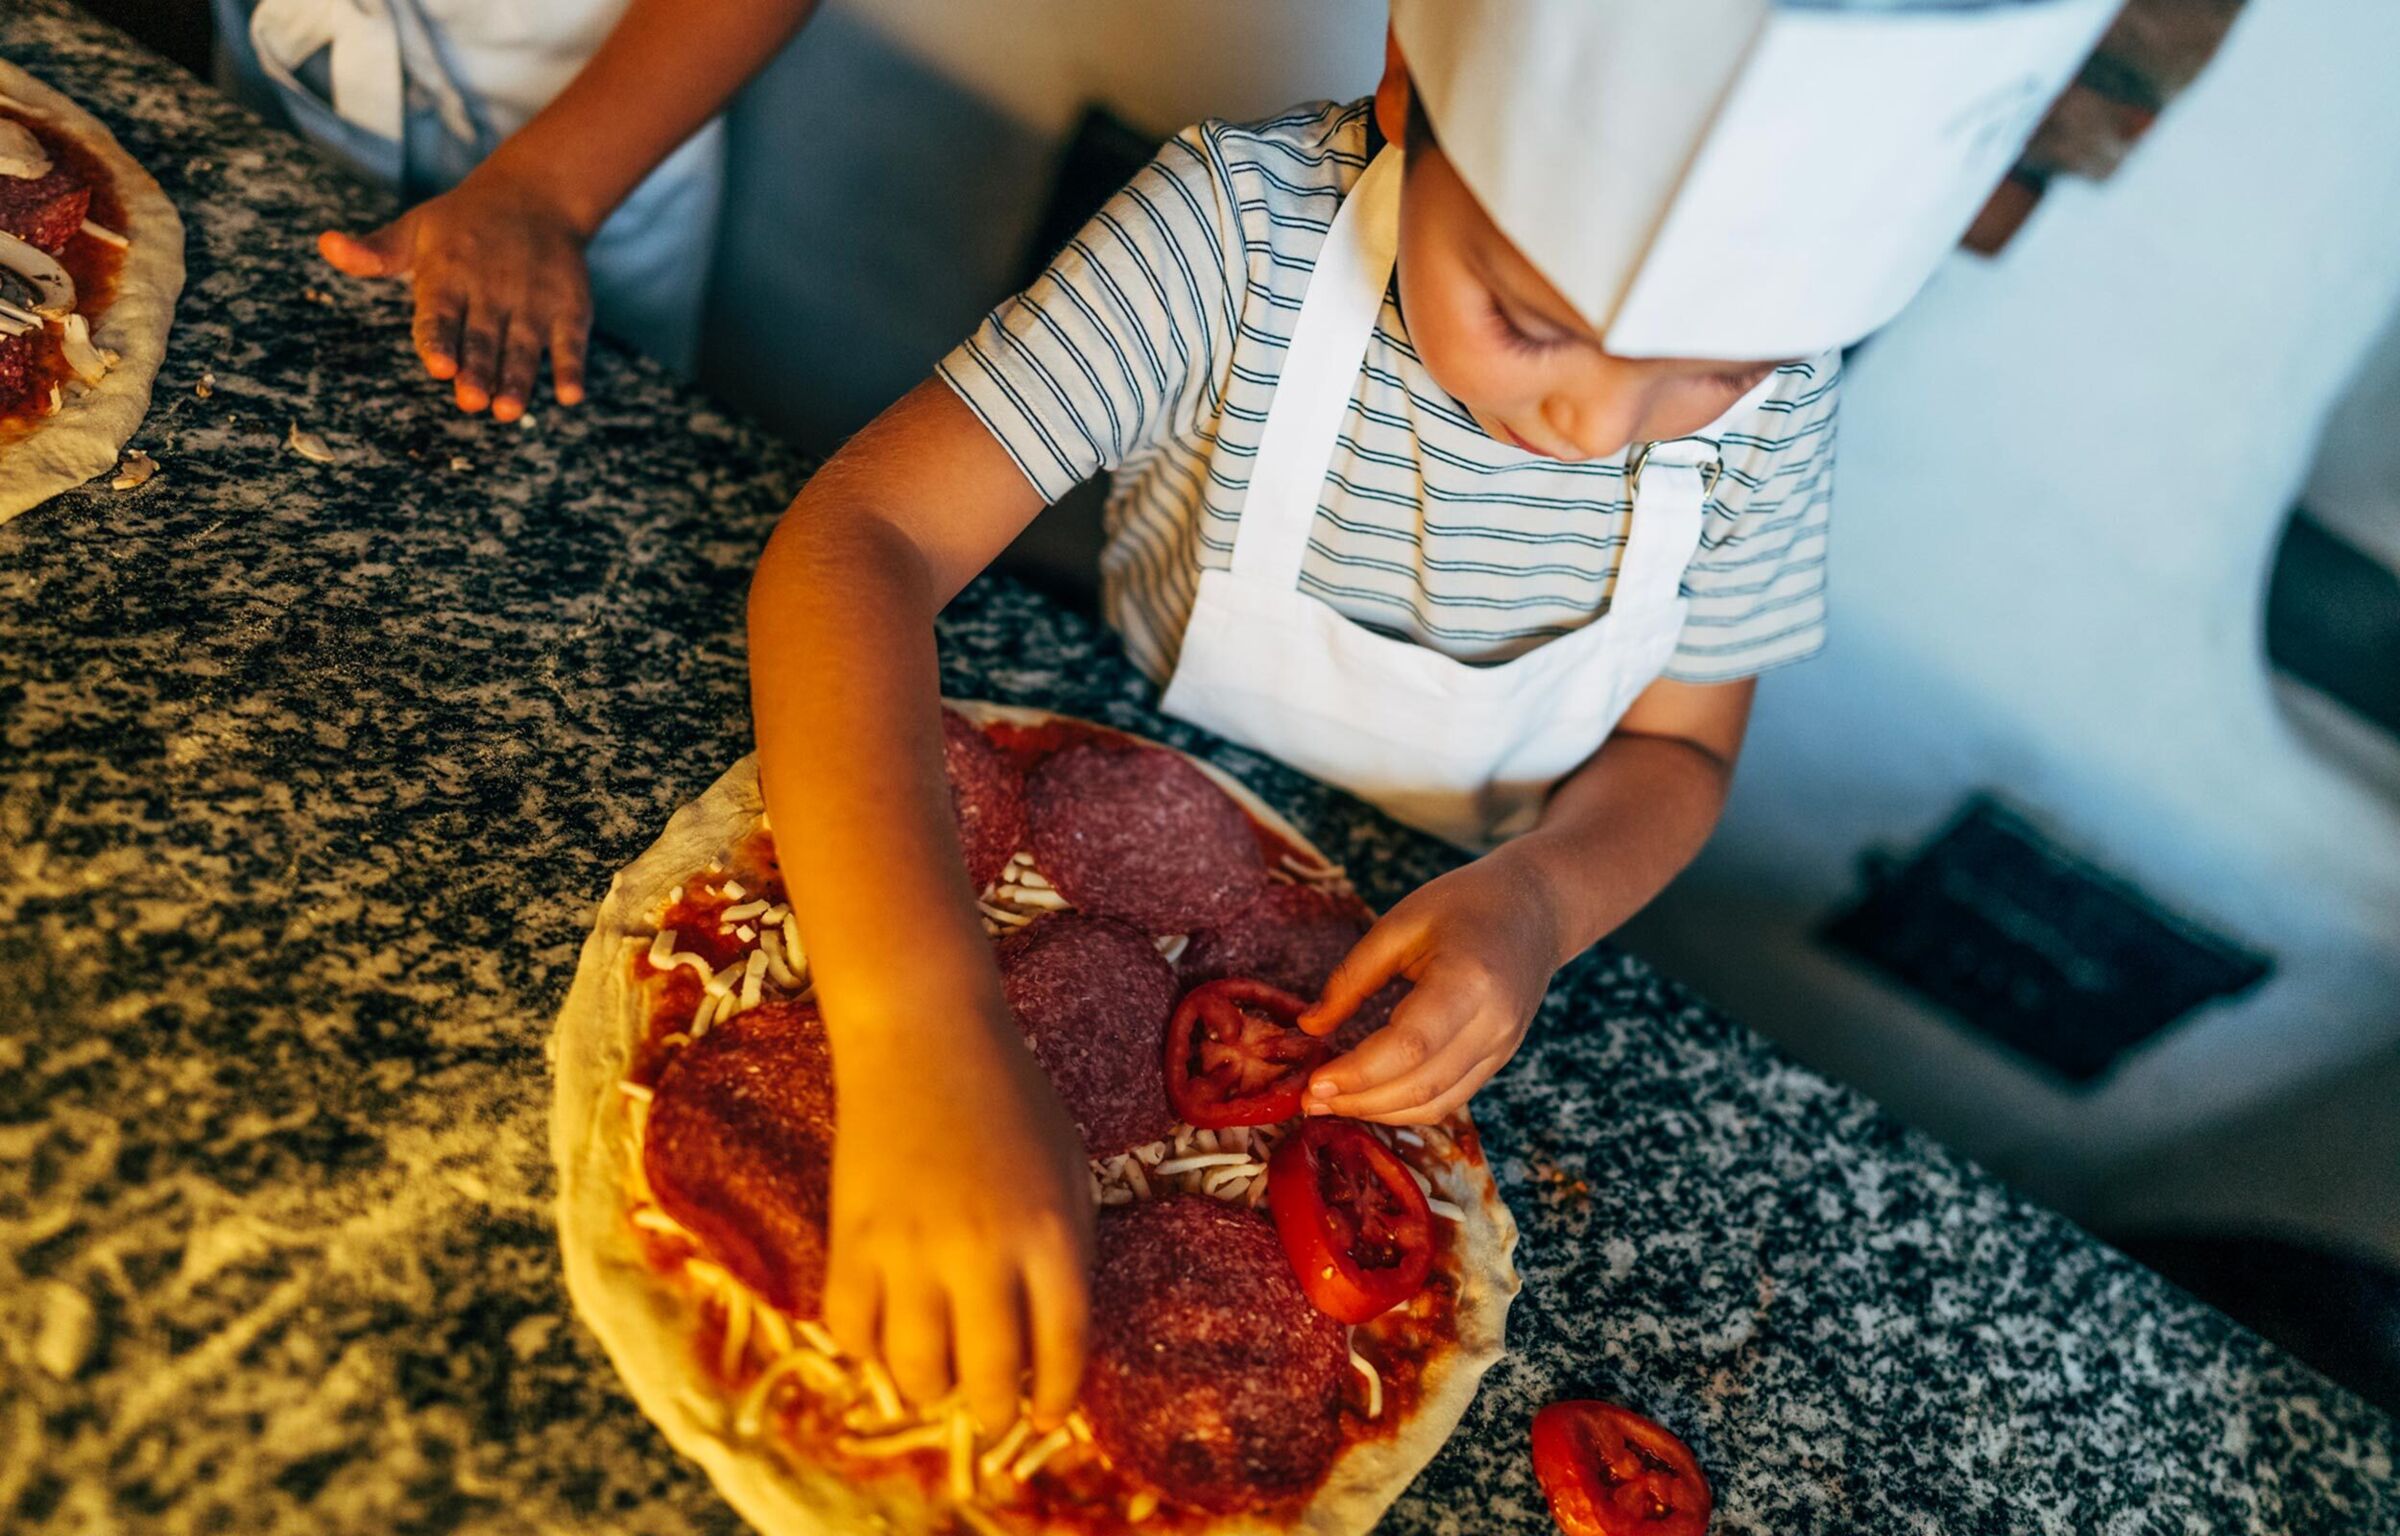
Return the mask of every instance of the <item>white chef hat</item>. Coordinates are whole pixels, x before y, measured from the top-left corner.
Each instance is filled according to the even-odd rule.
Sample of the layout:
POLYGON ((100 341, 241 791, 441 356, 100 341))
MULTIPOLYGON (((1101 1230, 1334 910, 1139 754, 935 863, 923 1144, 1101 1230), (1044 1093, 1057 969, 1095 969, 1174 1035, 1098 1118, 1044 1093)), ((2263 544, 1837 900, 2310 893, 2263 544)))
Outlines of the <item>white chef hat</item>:
POLYGON ((2117 0, 1391 0, 1397 40, 1442 150, 1500 228, 1621 355, 1756 360, 1806 355, 1860 339, 1897 314, 1961 235, 2117 10, 2117 0))

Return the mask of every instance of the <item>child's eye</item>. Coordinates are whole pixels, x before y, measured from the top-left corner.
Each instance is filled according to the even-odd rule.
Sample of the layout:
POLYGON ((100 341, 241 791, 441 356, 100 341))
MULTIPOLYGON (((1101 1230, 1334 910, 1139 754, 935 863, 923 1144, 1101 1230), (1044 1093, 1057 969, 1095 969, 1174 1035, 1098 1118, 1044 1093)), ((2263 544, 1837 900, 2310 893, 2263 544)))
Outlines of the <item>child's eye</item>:
POLYGON ((1491 300, 1489 307, 1490 316, 1503 341, 1514 350, 1536 354, 1550 351, 1562 343, 1559 338, 1541 337, 1528 333, 1510 316, 1495 296, 1491 300))

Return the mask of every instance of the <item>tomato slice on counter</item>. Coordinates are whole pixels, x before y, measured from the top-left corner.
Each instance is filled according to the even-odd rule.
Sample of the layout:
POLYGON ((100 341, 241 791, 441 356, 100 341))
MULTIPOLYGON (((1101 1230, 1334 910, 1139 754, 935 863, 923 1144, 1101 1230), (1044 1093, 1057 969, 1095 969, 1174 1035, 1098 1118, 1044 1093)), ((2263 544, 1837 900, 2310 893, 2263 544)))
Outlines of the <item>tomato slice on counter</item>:
POLYGON ((1299 1115, 1308 1075, 1329 1056, 1329 1043, 1300 1032, 1294 1024, 1307 1002, 1270 984, 1245 978, 1224 978, 1194 987, 1178 1004, 1169 1027, 1165 1062, 1167 1094, 1179 1117, 1194 1127, 1211 1129, 1279 1123, 1299 1115))
POLYGON ((1703 1536, 1713 1507, 1712 1493, 1693 1453, 1680 1439, 1653 1421, 1617 1404, 1592 1399, 1551 1403, 1536 1414, 1531 1429, 1532 1459, 1556 1525, 1568 1536, 1703 1536))
POLYGON ((1276 1149, 1269 1164, 1268 1205, 1285 1252, 1310 1301, 1320 1311, 1347 1324, 1363 1323, 1416 1295, 1430 1272, 1434 1250, 1431 1210, 1406 1164, 1362 1125, 1329 1117, 1303 1121, 1276 1149))

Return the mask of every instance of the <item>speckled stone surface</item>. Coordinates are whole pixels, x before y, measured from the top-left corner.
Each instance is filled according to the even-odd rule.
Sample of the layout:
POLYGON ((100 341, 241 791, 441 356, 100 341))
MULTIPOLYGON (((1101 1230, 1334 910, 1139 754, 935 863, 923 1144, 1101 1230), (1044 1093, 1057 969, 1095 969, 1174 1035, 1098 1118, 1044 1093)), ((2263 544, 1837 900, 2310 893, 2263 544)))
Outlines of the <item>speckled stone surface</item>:
MULTIPOLYGON (((10 4, 0 48, 106 116, 179 202, 192 233, 191 280, 154 411, 138 440, 164 467, 136 493, 77 492, 0 529, 0 1528, 12 1532, 734 1532, 738 1522, 637 1414, 565 1302, 550 1222, 543 1040, 605 883, 746 744, 741 598, 749 563, 803 466, 646 369, 603 356, 589 407, 520 430, 459 417, 405 366, 401 300, 330 279, 307 246, 316 227, 378 205, 166 67, 47 3, 10 4), (291 421, 323 434, 342 462, 312 465, 281 447, 291 421)), ((1618 956, 1594 954, 1562 976, 1531 1047, 1478 1103, 1503 1183, 1526 1231, 1512 1348, 1456 1439, 1388 1520, 1395 1533, 1546 1530, 1522 1445, 1530 1410, 1562 1393, 1622 1398, 1679 1429, 1714 1473, 1721 1533, 2358 1533, 2400 1530, 2396 1425, 1618 956)), ((1387 902, 1442 865, 1440 852, 1279 768, 1162 723, 1106 637, 1015 588, 984 583, 944 621, 945 684, 957 693, 1044 704, 1199 747, 1265 792, 1387 902)))

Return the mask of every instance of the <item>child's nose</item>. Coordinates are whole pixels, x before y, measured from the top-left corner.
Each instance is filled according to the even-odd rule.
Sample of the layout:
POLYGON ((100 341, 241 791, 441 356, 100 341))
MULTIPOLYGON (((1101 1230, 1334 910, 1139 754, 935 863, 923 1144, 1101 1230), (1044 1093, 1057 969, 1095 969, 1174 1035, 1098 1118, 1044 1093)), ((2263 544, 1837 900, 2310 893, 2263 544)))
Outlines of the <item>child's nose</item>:
POLYGON ((1573 448, 1575 457, 1586 461, 1613 454, 1631 443, 1642 406, 1634 391, 1614 388, 1588 398, 1556 394, 1546 399, 1541 412, 1547 425, 1573 448))

